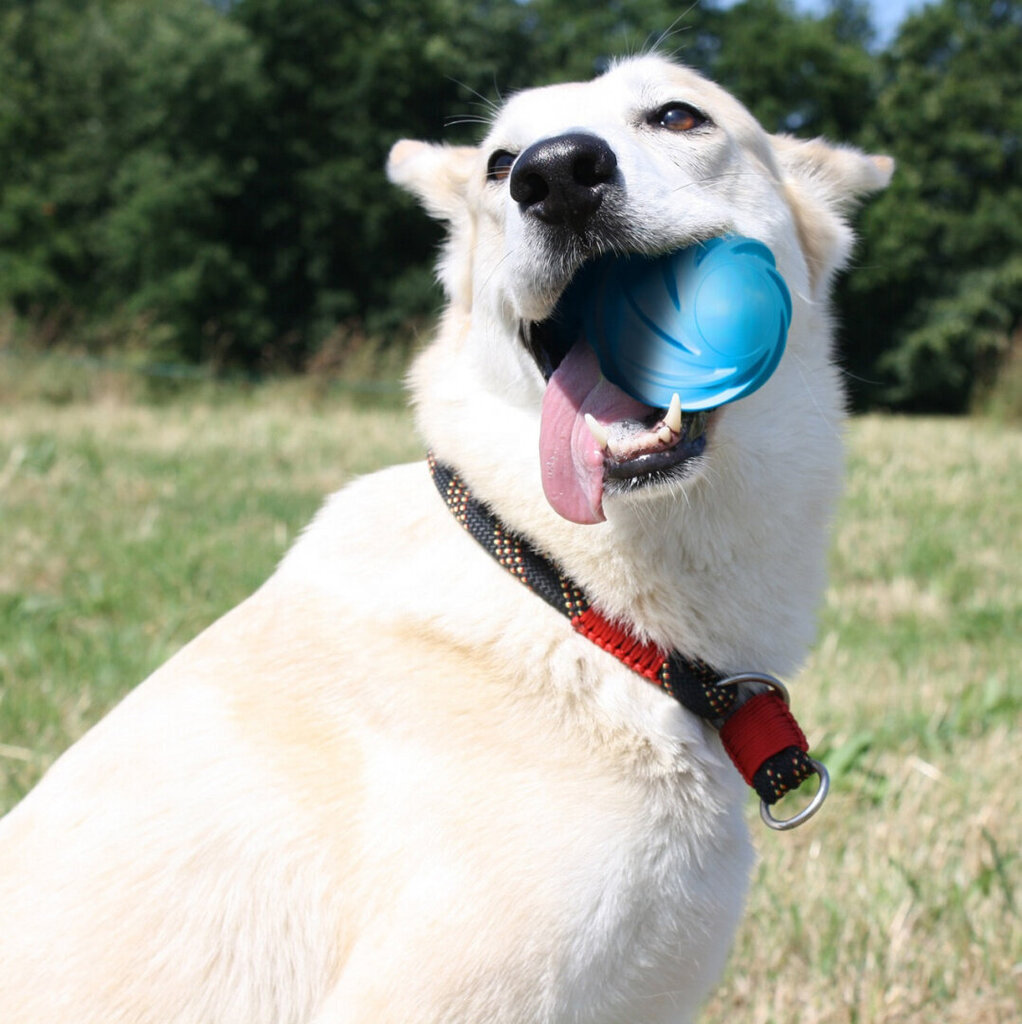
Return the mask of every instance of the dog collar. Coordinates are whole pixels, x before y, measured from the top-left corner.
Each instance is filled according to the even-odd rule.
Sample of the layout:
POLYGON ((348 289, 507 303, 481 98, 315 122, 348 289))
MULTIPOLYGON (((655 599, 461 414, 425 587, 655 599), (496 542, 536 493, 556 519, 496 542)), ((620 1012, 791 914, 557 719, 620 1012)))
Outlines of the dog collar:
POLYGON ((746 782, 760 795, 762 820, 773 829, 784 830, 796 827, 814 815, 827 797, 830 779, 824 765, 809 756, 807 739, 789 709, 787 690, 779 680, 765 673, 745 672, 728 676, 697 659, 638 640, 627 628, 605 618, 568 576, 524 539, 509 531, 485 504, 474 498, 456 472, 428 453, 428 465, 436 487, 458 522, 508 572, 571 621, 572 628, 675 699, 685 708, 718 728, 724 748, 746 782), (815 773, 820 784, 811 804, 791 818, 775 819, 769 808, 815 773))

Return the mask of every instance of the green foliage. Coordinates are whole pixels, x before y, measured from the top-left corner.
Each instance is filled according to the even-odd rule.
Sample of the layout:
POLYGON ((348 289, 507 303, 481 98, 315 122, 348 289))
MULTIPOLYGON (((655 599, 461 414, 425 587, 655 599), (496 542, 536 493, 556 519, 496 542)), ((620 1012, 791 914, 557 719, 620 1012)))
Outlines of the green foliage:
POLYGON ((438 233, 387 182, 382 171, 389 146, 403 135, 441 137, 446 119, 460 114, 474 101, 473 90, 505 76, 516 60, 518 5, 501 0, 484 4, 455 0, 402 0, 327 5, 317 0, 240 0, 232 15, 260 46, 262 75, 269 91, 252 153, 260 174, 244 197, 245 247, 269 296, 268 313, 278 335, 298 334, 300 350, 315 345, 339 322, 358 317, 377 330, 394 331, 412 314, 421 313, 436 303, 429 270, 438 233))
POLYGON ((873 108, 878 77, 875 61, 867 49, 872 37, 866 8, 853 0, 835 4, 828 15, 818 19, 799 16, 791 0, 746 0, 725 12, 717 30, 722 43, 710 66, 711 75, 738 95, 769 131, 795 132, 807 136, 823 135, 839 140, 855 139, 873 108))
POLYGON ((1007 0, 941 0, 910 17, 881 63, 885 80, 863 141, 868 147, 892 153, 900 163, 893 184, 864 212, 858 269, 849 281, 845 305, 848 361, 851 371, 876 383, 864 393, 865 401, 881 401, 904 408, 960 411, 968 407, 976 387, 989 381, 1022 317, 1022 290, 1019 279, 1022 248, 1022 48, 1022 7, 1007 0))
POLYGON ((510 83, 512 87, 528 86, 538 81, 561 82, 587 79, 605 70, 612 59, 655 49, 675 53, 689 65, 704 68, 716 43, 711 26, 716 14, 708 5, 696 2, 680 8, 666 0, 612 0, 608 3, 594 4, 581 0, 529 0, 524 6, 528 12, 527 28, 533 45, 530 59, 521 69, 526 78, 520 74, 510 83))
POLYGON ((920 326, 906 333, 902 344, 885 352, 879 364, 894 379, 889 392, 898 404, 926 407, 945 405, 963 406, 976 387, 991 386, 1007 355, 1010 337, 1022 314, 1022 256, 1009 256, 1002 264, 963 272, 955 290, 946 295, 921 300, 915 315, 921 322, 920 326))
POLYGON ((436 303, 429 266, 437 232, 398 198, 381 173, 387 149, 403 133, 439 136, 450 113, 471 102, 472 90, 449 77, 452 67, 484 88, 490 79, 508 77, 524 48, 510 45, 523 14, 514 0, 323 4, 315 0, 241 0, 227 16, 202 0, 41 0, 8 8, 0 25, 0 300, 25 316, 63 309, 108 322, 122 308, 153 318, 165 327, 158 334, 173 357, 255 367, 297 365, 337 324, 353 318, 389 330, 436 303))
POLYGON ((864 0, 831 0, 824 16, 801 15, 792 0, 746 0, 723 9, 708 0, 680 10, 666 0, 363 0, 10 0, 0 8, 0 309, 13 309, 41 341, 70 335, 89 348, 138 349, 141 355, 257 370, 306 366, 338 338, 373 337, 388 346, 439 304, 431 266, 439 231, 385 180, 382 169, 388 147, 400 136, 472 141, 501 95, 536 82, 590 77, 616 56, 656 48, 678 55, 736 93, 768 129, 852 141, 896 156, 900 166, 890 190, 865 208, 855 272, 841 287, 844 355, 858 404, 959 411, 990 390, 1020 323, 1022 63, 1022 14, 1015 0, 935 0, 908 18, 894 43, 879 55, 864 0))
POLYGON ((191 358, 210 354, 200 340, 258 328, 240 298, 258 289, 230 242, 230 202, 247 188, 257 168, 247 160, 233 129, 255 118, 262 101, 256 49, 243 32, 199 0, 100 0, 87 4, 42 0, 7 10, 2 25, 5 46, 0 47, 0 173, 0 297, 24 314, 61 307, 106 318, 122 307, 154 315, 171 327, 174 353, 191 358))

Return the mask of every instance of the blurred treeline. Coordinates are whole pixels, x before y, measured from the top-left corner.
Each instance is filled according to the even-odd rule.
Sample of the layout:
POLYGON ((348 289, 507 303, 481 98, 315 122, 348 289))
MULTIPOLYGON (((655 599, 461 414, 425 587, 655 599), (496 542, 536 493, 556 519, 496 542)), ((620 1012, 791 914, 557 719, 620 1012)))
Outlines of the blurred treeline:
POLYGON ((438 231, 386 182, 382 168, 389 145, 402 135, 462 142, 478 139, 492 102, 518 87, 592 75, 612 58, 659 44, 737 93, 769 130, 848 141, 898 158, 893 186, 861 211, 855 271, 841 285, 842 353, 859 405, 947 411, 966 409, 1007 364, 1022 310, 1022 9, 1018 0, 937 0, 910 17, 890 45, 878 47, 865 3, 834 0, 824 17, 798 15, 790 0, 746 0, 733 6, 660 0, 209 0, 0 0, 0 311, 22 341, 261 371, 313 367, 371 338, 384 349, 401 345, 438 307, 431 264, 438 231))

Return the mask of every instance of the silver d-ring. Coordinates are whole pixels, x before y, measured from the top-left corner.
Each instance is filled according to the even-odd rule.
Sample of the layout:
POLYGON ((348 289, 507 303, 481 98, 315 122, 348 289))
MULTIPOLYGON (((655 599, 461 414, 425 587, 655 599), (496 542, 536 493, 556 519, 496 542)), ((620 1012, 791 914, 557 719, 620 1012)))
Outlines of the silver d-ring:
POLYGON ((790 830, 799 826, 816 814, 825 801, 829 792, 830 782, 829 773, 822 763, 810 757, 809 761, 819 778, 819 784, 818 789, 810 804, 800 812, 787 819, 777 819, 771 813, 769 807, 765 801, 761 801, 760 808, 761 817, 765 824, 772 829, 780 831, 790 830))
POLYGON ((778 694, 783 700, 786 705, 790 706, 790 699, 787 687, 777 678, 767 673, 749 672, 744 672, 723 679, 716 685, 727 686, 745 684, 762 684, 767 686, 778 694))

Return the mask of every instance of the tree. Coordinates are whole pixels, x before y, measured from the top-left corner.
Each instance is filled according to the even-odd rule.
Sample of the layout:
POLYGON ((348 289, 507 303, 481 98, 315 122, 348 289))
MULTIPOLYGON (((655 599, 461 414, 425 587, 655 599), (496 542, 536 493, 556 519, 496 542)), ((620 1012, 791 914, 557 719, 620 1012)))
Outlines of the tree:
POLYGON ((71 309, 76 317, 100 321, 144 314, 173 356, 252 366, 297 366, 334 325, 351 317, 384 331, 436 305, 430 266, 436 234, 385 181, 383 165, 388 146, 403 133, 444 136, 446 119, 525 63, 524 13, 515 0, 367 0, 332 5, 312 0, 246 0, 214 6, 201 0, 36 0, 7 7, 0 16, 0 299, 25 315, 71 309))
POLYGON ((722 43, 710 66, 710 75, 741 98, 769 132, 785 131, 807 136, 825 135, 838 142, 856 138, 874 106, 877 84, 875 61, 868 49, 873 37, 867 9, 855 0, 837 0, 826 15, 820 18, 798 15, 791 0, 746 0, 721 13, 715 29, 722 43))
POLYGON ((611 0, 607 3, 595 4, 581 0, 527 0, 522 6, 528 11, 526 26, 533 44, 531 59, 519 68, 509 86, 518 88, 549 82, 585 80, 605 70, 612 59, 653 50, 674 55, 693 68, 704 69, 718 42, 710 29, 716 15, 711 6, 698 1, 680 6, 667 0, 611 0))
POLYGON ((383 168, 390 145, 403 135, 456 140, 466 137, 463 127, 447 130, 444 122, 478 114, 478 97, 520 64, 527 50, 522 7, 513 0, 397 0, 326 4, 316 0, 240 0, 231 11, 232 21, 244 27, 260 50, 262 74, 270 92, 261 117, 261 132, 253 153, 260 174, 242 200, 248 231, 240 240, 255 275, 267 290, 267 312, 280 336, 297 335, 299 355, 311 350, 336 323, 353 318, 382 333, 396 332, 410 317, 434 309, 438 300, 430 270, 438 234, 385 179, 383 168))
POLYGON ((891 187, 864 211, 859 266, 845 288, 846 319, 845 358, 854 375, 867 381, 858 388, 859 405, 878 401, 908 409, 959 411, 967 408, 976 385, 993 375, 1022 316, 1022 64, 1022 8, 1013 0, 940 0, 907 19, 891 49, 881 57, 884 80, 874 116, 861 137, 866 146, 895 155, 899 165, 891 187))
POLYGON ((134 312, 156 317, 169 329, 177 354, 200 355, 203 335, 259 331, 245 304, 257 287, 229 243, 230 200, 244 191, 255 172, 234 129, 254 121, 261 94, 255 51, 242 32, 200 0, 39 0, 7 9, 0 26, 0 296, 23 313, 67 308, 79 316, 101 318, 134 312))
POLYGON ((336 325, 353 324, 387 340, 437 306, 431 268, 438 232, 385 180, 383 166, 389 146, 403 134, 457 142, 478 139, 500 94, 546 81, 592 77, 614 57, 655 48, 675 54, 737 94, 768 129, 826 135, 894 154, 900 165, 891 188, 863 210, 856 271, 840 286, 845 361, 854 378, 875 382, 856 389, 857 405, 882 402, 904 408, 965 409, 976 384, 993 374, 1019 324, 1022 268, 1022 64, 1022 14, 1016 0, 938 0, 908 18, 892 48, 877 57, 864 0, 832 0, 823 17, 801 16, 789 0, 745 0, 725 9, 705 1, 682 9, 662 0, 349 0, 10 0, 0 7, 0 303, 30 317, 64 312, 117 339, 109 325, 140 318, 152 326, 146 338, 176 357, 252 367, 301 366, 336 325))

